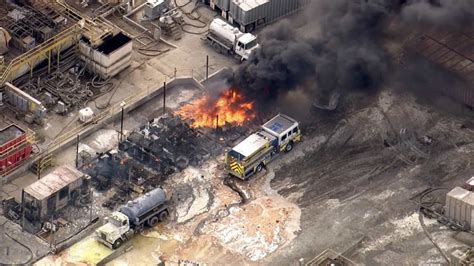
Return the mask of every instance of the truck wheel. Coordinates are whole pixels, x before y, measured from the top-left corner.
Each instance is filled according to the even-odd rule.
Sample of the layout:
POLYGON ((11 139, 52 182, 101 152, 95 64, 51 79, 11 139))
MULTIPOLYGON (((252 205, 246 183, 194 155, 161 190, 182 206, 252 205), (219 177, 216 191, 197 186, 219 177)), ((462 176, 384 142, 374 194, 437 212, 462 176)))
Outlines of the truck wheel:
POLYGON ((122 243, 122 240, 121 239, 117 239, 113 244, 112 246, 114 250, 115 249, 116 249, 120 247, 122 243))
POLYGON ((275 145, 272 150, 273 155, 278 153, 278 149, 275 145))
POLYGON ((290 142, 286 145, 285 150, 285 152, 290 152, 293 148, 293 144, 294 143, 290 142))
POLYGON ((256 168, 256 172, 261 172, 263 168, 263 163, 260 163, 256 168))
POLYGON ((149 227, 153 227, 154 226, 159 222, 159 218, 155 216, 153 217, 151 217, 148 221, 148 223, 147 221, 149 227))
POLYGON ((221 47, 218 43, 214 42, 212 45, 214 48, 218 53, 222 53, 222 51, 221 47))
POLYGON ((161 222, 165 221, 168 217, 168 211, 164 211, 160 213, 159 216, 159 221, 161 222))

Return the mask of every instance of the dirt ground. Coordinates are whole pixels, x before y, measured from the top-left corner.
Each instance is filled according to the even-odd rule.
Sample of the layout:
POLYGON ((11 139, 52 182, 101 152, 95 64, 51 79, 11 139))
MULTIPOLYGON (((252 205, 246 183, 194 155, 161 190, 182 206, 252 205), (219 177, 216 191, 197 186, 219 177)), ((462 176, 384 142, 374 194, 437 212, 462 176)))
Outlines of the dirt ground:
MULTIPOLYGON (((301 208, 301 231, 293 242, 275 255, 267 258, 266 263, 286 264, 302 258, 309 259, 329 248, 342 253, 347 250, 354 250, 349 257, 355 262, 368 265, 380 264, 394 265, 402 261, 407 264, 442 263, 443 259, 423 232, 418 219, 418 204, 410 198, 429 187, 445 187, 449 189, 464 182, 474 174, 471 163, 474 158, 473 129, 464 127, 471 120, 469 116, 462 117, 452 115, 434 107, 420 105, 412 95, 401 95, 385 90, 367 107, 351 111, 331 127, 321 119, 317 131, 307 132, 305 150, 298 156, 284 156, 281 161, 273 164, 274 176, 271 185, 280 195, 301 208), (430 145, 419 143, 422 136, 430 136, 434 142, 430 145), (316 147, 312 143, 318 137, 324 139, 323 144, 316 147), (412 132, 414 137, 407 137, 408 132, 412 132)), ((456 247, 471 246, 474 236, 468 235, 461 241, 456 240, 456 233, 430 219, 427 224, 435 239, 446 252, 456 247)))
MULTIPOLYGON (((417 201, 410 199, 428 187, 453 187, 461 184, 474 174, 470 163, 474 158, 473 129, 467 127, 469 119, 464 120, 420 104, 411 95, 399 95, 386 90, 361 108, 346 107, 332 114, 314 112, 314 120, 303 123, 304 139, 291 153, 278 157, 264 173, 244 182, 235 180, 230 188, 224 184, 223 157, 212 158, 199 169, 190 167, 167 180, 163 187, 170 196, 175 209, 172 221, 151 229, 131 240, 134 248, 110 263, 110 265, 152 265, 164 260, 172 265, 181 260, 220 266, 223 261, 230 265, 295 265, 301 257, 308 261, 328 248, 342 253, 354 262, 367 265, 396 264, 402 261, 408 264, 443 263, 443 258, 424 234, 419 222, 417 201), (245 203, 232 187, 237 188, 246 198, 245 203), (433 144, 423 142, 423 135, 432 138, 433 144)), ((454 248, 472 246, 474 237, 470 234, 451 231, 434 220, 425 218, 425 223, 430 233, 443 250, 448 253, 454 248)), ((57 257, 48 257, 37 265, 70 262, 85 262, 85 258, 71 255, 77 253, 77 244, 57 257)))

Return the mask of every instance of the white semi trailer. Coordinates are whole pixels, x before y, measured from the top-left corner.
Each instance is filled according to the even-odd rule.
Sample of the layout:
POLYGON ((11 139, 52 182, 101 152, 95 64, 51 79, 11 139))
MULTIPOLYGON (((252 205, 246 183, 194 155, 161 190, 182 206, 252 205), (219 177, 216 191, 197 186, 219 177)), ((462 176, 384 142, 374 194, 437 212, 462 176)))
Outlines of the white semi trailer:
POLYGON ((248 33, 244 33, 235 27, 232 26, 223 20, 219 18, 214 18, 209 27, 209 32, 207 35, 207 41, 220 53, 227 53, 231 54, 235 56, 242 61, 247 60, 252 52, 259 47, 256 36, 252 34, 248 33))

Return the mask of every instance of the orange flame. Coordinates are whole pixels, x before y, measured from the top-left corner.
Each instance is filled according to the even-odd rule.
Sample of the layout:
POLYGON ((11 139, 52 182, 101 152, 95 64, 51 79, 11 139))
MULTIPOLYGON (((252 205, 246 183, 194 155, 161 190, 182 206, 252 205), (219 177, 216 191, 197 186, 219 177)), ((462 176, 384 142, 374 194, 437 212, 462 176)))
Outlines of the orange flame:
POLYGON ((205 127, 216 127, 216 122, 218 116, 218 125, 221 126, 227 123, 235 125, 241 125, 255 118, 255 113, 253 110, 253 103, 245 101, 241 94, 236 91, 230 90, 226 90, 220 94, 217 100, 213 100, 209 95, 205 95, 181 107, 176 113, 178 115, 183 119, 192 121, 191 126, 192 128, 205 127))

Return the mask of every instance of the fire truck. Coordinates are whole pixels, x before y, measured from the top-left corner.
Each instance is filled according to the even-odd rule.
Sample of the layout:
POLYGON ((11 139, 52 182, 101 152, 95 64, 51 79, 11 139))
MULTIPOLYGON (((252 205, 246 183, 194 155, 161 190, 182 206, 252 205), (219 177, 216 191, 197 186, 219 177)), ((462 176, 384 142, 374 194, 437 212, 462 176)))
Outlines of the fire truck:
POLYGON ((261 130, 252 134, 234 147, 227 153, 225 158, 226 162, 226 169, 229 174, 244 180, 259 172, 272 160, 278 156, 281 152, 290 152, 293 148, 296 142, 301 141, 301 134, 298 122, 292 118, 283 114, 279 114, 261 126, 261 130))

